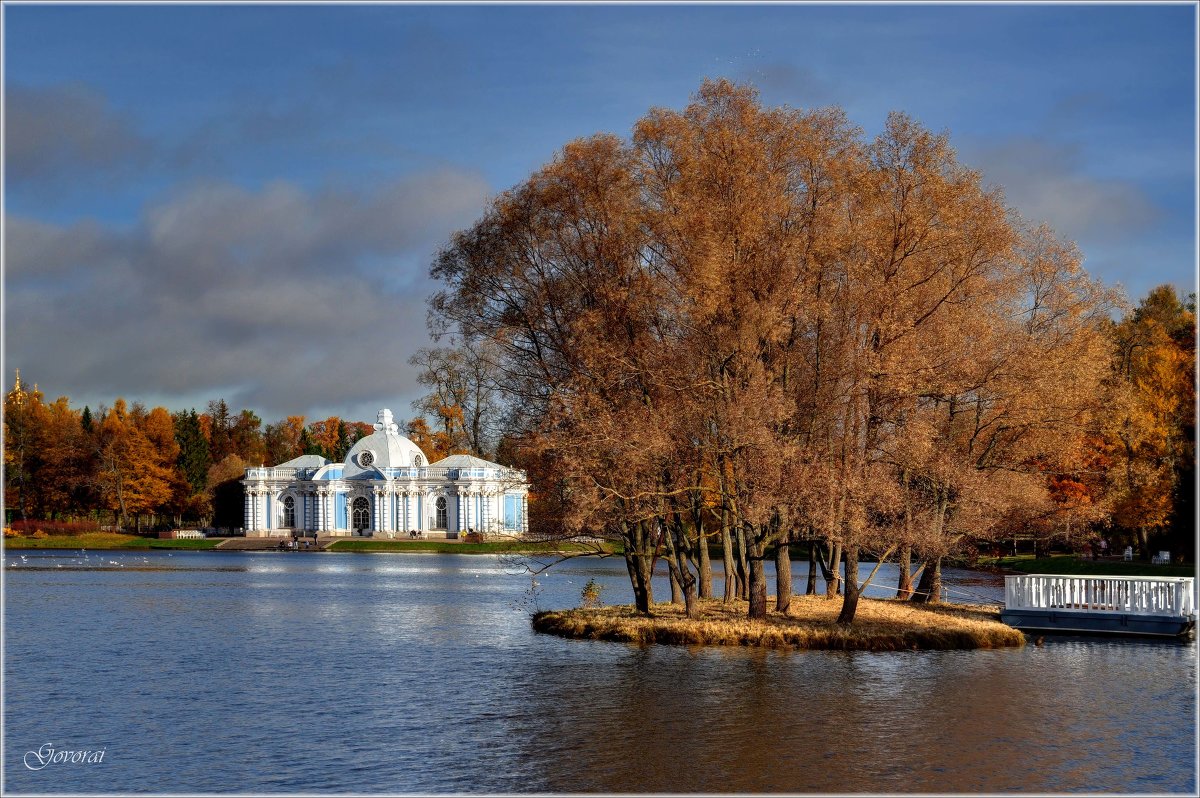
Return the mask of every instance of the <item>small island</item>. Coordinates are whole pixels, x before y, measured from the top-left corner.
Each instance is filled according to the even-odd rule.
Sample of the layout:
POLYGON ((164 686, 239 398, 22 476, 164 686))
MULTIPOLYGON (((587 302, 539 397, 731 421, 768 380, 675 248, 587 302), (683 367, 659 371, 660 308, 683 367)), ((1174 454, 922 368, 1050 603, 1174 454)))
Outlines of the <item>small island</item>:
POLYGON ((531 621, 536 631, 568 638, 644 644, 748 646, 787 649, 882 651, 974 649, 1024 646, 1025 634, 1000 622, 998 608, 986 605, 940 604, 915 605, 906 601, 861 599, 853 625, 839 625, 836 621, 842 602, 822 596, 796 596, 786 614, 772 613, 762 620, 748 619, 746 601, 726 603, 718 599, 701 601, 702 616, 697 620, 686 619, 683 606, 666 603, 653 605, 650 615, 638 612, 631 605, 538 612, 531 621))

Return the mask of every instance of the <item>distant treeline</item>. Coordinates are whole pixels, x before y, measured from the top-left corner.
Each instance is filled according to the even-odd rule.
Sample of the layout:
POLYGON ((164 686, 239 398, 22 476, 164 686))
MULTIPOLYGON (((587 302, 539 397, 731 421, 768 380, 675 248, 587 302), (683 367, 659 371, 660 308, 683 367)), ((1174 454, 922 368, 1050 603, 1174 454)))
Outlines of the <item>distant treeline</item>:
MULTIPOLYGON (((312 422, 296 414, 264 427, 261 418, 248 408, 234 413, 223 398, 210 401, 203 413, 192 409, 176 412, 117 399, 111 407, 74 409, 65 395, 50 403, 18 373, 4 401, 4 475, 6 523, 17 523, 18 528, 37 527, 31 521, 85 521, 91 525, 140 530, 186 522, 228 528, 243 526, 242 490, 239 482, 248 466, 275 465, 308 453, 340 462, 358 439, 373 432, 373 424, 334 417, 312 422)), ((435 418, 432 426, 421 414, 409 421, 404 432, 433 460, 459 452, 488 455, 477 389, 472 400, 463 393, 471 387, 454 368, 457 356, 449 349, 422 349, 412 360, 423 369, 419 378, 432 392, 417 404, 435 418)), ((39 526, 48 532, 81 527, 46 523, 39 526)))

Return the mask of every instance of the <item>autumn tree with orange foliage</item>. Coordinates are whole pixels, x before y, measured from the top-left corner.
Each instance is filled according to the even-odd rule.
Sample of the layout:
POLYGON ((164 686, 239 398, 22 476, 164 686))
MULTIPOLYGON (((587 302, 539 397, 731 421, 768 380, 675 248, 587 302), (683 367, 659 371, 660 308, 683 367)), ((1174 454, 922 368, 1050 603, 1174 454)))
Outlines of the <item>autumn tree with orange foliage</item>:
MULTIPOLYGON (((999 192, 984 190, 978 174, 958 164, 947 140, 897 113, 872 143, 837 110, 807 112, 761 106, 753 89, 710 80, 683 112, 656 108, 636 124, 629 143, 605 134, 567 144, 555 160, 494 202, 487 215, 443 250, 432 271, 447 287, 433 299, 433 316, 470 345, 492 347, 517 454, 557 475, 564 533, 599 533, 622 540, 638 610, 650 607, 649 567, 661 555, 669 566, 675 597, 695 616, 709 535, 721 535, 727 575, 738 574, 753 618, 767 614, 763 560, 773 552, 786 574, 786 542, 800 536, 823 539, 846 555, 842 623, 851 623, 861 590, 856 571, 863 550, 884 558, 902 546, 935 564, 966 534, 994 534, 1013 505, 1045 494, 1045 475, 1029 463, 1058 458, 1088 423, 1107 356, 1100 327, 1112 298, 1088 279, 1073 248, 1015 221, 999 192)), ((781 604, 791 586, 780 581, 781 604)))
POLYGON ((174 494, 174 462, 178 451, 169 417, 164 409, 152 422, 142 406, 137 403, 130 409, 120 397, 110 409, 101 412, 95 439, 97 459, 96 481, 103 507, 113 512, 120 526, 128 526, 130 513, 137 516, 167 507, 174 494), (167 419, 165 427, 160 423, 163 416, 167 419))
POLYGON ((1149 559, 1156 541, 1166 542, 1176 553, 1186 551, 1194 555, 1194 523, 1190 512, 1176 508, 1194 508, 1195 412, 1195 312, 1182 303, 1172 287, 1163 285, 1153 290, 1112 332, 1116 347, 1115 362, 1101 432, 1108 443, 1112 466, 1108 472, 1114 525, 1132 532, 1142 559, 1149 559), (1174 521, 1174 534, 1166 534, 1174 521))

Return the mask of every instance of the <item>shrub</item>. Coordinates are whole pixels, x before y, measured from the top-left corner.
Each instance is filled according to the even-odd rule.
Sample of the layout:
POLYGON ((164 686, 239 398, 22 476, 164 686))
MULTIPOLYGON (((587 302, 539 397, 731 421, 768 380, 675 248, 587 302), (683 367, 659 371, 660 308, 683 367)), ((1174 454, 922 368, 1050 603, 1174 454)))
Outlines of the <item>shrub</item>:
POLYGON ((92 533, 99 531, 99 525, 93 521, 69 521, 35 520, 23 521, 19 520, 12 523, 12 528, 19 535, 29 535, 39 530, 50 536, 77 536, 92 533))
POLYGON ((9 527, 4 527, 4 537, 8 538, 21 536, 21 533, 16 530, 9 527))
POLYGON ((601 595, 604 586, 599 584, 593 579, 589 579, 583 588, 581 592, 582 607, 586 609, 593 609, 602 606, 601 595))

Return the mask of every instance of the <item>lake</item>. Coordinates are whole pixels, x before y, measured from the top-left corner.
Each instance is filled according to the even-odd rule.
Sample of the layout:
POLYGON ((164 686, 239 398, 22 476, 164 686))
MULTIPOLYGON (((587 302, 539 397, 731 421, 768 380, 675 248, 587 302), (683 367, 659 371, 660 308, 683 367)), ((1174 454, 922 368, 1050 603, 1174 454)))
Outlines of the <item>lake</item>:
MULTIPOLYGON (((575 559, 531 580, 506 558, 482 555, 285 553, 16 551, 5 555, 5 788, 6 792, 503 793, 550 792, 1196 792, 1196 643, 1047 636, 1045 646, 999 651, 852 653, 653 647, 560 639, 531 632, 529 609, 575 607, 589 578, 603 585, 605 604, 632 601, 622 559, 575 559), (102 762, 46 762, 30 754, 46 746, 62 750, 104 750, 102 762)), ((948 569, 944 575, 951 600, 1001 602, 1003 581, 994 575, 948 569)), ((807 564, 795 563, 796 588, 803 593, 807 564)), ((884 567, 877 579, 895 585, 895 568, 884 567)), ((665 578, 658 579, 656 598, 670 598, 665 578)))

